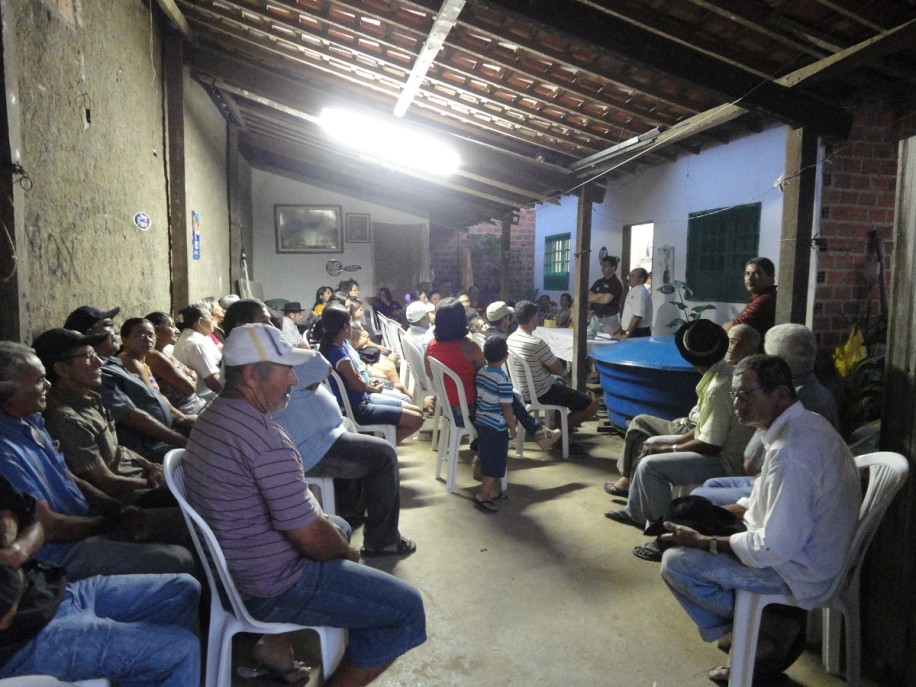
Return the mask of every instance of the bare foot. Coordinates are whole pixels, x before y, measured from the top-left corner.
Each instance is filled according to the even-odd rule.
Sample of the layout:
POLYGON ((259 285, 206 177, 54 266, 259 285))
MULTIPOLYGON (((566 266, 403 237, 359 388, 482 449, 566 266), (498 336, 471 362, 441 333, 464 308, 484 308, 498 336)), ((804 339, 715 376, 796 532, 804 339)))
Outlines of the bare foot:
POLYGON ((285 681, 289 684, 295 684, 309 679, 309 668, 305 664, 295 661, 292 647, 288 634, 264 635, 254 646, 253 653, 257 661, 264 666, 272 670, 285 681))

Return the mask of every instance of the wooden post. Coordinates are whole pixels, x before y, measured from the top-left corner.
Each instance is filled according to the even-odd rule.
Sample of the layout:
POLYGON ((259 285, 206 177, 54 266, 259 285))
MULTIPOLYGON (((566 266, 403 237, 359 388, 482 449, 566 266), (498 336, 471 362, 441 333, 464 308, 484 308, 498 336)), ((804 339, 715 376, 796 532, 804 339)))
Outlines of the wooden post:
POLYGON ((189 283, 188 234, 189 219, 187 214, 185 160, 183 87, 184 66, 183 61, 183 46, 180 37, 170 28, 166 28, 163 37, 163 73, 166 121, 168 213, 170 243, 171 305, 174 312, 190 303, 189 283))
POLYGON ((238 150, 238 125, 229 122, 227 141, 227 182, 229 225, 229 267, 230 291, 241 278, 241 254, 243 246, 242 225, 240 214, 239 179, 240 154, 238 150))
POLYGON ((573 281, 574 307, 573 357, 572 366, 572 384, 577 390, 584 391, 589 367, 587 357, 587 319, 588 307, 586 296, 589 286, 588 281, 591 235, 592 201, 587 187, 581 187, 579 191, 578 199, 577 226, 573 281))
POLYGON ((787 131, 787 139, 783 189, 783 207, 781 240, 779 262, 776 322, 805 324, 807 320, 810 267, 818 139, 810 130, 798 128, 787 131))
POLYGON ((500 287, 500 300, 508 301, 509 297, 509 288, 511 269, 511 238, 512 216, 511 214, 502 218, 501 225, 501 238, 500 287))

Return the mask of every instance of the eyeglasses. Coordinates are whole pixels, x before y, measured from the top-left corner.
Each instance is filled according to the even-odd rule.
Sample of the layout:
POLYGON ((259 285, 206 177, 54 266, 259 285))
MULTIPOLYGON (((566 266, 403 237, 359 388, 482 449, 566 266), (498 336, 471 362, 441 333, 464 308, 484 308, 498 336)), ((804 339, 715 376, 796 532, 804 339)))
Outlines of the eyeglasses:
POLYGON ((761 387, 756 387, 754 388, 735 392, 734 390, 727 393, 732 402, 736 401, 746 402, 749 400, 750 394, 756 391, 761 389, 761 387))
POLYGON ((156 339, 155 334, 143 331, 137 332, 130 335, 130 338, 150 340, 151 341, 156 339))
POLYGON ((83 360, 87 362, 91 362, 95 360, 100 360, 100 359, 96 352, 93 349, 92 351, 82 354, 75 355, 66 357, 60 359, 61 361, 72 360, 83 360))

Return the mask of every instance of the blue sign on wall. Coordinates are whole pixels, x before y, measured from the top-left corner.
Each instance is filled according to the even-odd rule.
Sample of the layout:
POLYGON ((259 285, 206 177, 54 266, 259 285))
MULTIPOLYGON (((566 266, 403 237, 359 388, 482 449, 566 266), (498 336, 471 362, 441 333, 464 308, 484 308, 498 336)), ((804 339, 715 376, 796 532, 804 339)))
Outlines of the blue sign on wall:
POLYGON ((200 260, 201 254, 200 247, 201 243, 200 236, 200 214, 196 211, 192 211, 192 254, 193 260, 200 260))

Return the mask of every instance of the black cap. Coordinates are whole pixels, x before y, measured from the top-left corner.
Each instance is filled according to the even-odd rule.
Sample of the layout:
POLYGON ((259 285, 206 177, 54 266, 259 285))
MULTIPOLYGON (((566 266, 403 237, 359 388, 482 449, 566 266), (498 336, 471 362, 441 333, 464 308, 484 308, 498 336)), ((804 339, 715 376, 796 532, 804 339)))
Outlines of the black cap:
POLYGON ((729 346, 728 335, 722 327, 710 320, 698 319, 684 324, 675 334, 675 343, 682 357, 693 366, 700 367, 709 367, 724 358, 729 346))
POLYGON ((304 310, 300 302, 294 301, 290 301, 285 304, 283 308, 283 312, 287 314, 294 312, 303 312, 304 310))
POLYGON ((54 363, 66 358, 75 350, 83 346, 94 346, 106 339, 108 335, 104 333, 88 336, 74 330, 61 328, 54 328, 43 333, 37 337, 33 343, 33 348, 46 370, 50 370, 54 363))
POLYGON ((98 321, 112 318, 120 312, 120 308, 116 307, 108 311, 102 311, 95 307, 84 305, 71 312, 64 325, 65 329, 75 330, 84 334, 95 325, 98 321))

